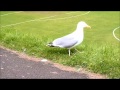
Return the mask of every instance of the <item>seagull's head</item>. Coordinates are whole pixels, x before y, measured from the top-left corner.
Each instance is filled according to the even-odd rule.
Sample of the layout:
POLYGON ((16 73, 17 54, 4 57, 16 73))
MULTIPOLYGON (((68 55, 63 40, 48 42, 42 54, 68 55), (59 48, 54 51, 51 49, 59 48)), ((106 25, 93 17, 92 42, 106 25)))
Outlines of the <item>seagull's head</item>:
POLYGON ((84 27, 88 28, 92 28, 83 21, 81 21, 77 24, 77 28, 86 28, 84 27))

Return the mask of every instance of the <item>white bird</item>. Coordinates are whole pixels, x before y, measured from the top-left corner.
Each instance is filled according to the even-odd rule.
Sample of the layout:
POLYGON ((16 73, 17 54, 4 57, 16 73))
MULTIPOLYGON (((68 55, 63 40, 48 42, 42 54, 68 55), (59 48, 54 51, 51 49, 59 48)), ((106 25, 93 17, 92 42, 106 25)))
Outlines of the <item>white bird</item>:
POLYGON ((67 48, 69 53, 69 57, 70 55, 70 49, 80 44, 81 43, 82 43, 84 36, 84 31, 83 31, 85 27, 92 28, 83 21, 80 21, 77 25, 77 27, 75 31, 67 35, 60 38, 55 39, 53 42, 48 43, 48 45, 46 46, 54 47, 67 48))

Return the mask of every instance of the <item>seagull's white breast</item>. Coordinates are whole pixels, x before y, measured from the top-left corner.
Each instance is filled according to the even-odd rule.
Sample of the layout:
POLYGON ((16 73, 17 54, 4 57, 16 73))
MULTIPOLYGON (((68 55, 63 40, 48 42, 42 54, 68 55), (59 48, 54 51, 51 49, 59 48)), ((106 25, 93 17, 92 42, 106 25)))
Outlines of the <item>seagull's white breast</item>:
POLYGON ((75 31, 77 32, 73 33, 74 38, 78 41, 73 47, 79 45, 81 43, 82 43, 84 36, 83 30, 79 32, 75 31))

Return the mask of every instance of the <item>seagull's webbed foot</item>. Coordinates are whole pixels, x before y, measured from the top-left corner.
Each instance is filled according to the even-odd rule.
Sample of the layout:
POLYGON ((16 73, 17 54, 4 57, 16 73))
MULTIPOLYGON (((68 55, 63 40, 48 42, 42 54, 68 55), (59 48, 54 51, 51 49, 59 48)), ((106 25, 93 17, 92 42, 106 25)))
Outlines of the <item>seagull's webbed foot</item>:
POLYGON ((79 52, 79 53, 83 53, 85 52, 81 52, 75 48, 75 50, 79 52))

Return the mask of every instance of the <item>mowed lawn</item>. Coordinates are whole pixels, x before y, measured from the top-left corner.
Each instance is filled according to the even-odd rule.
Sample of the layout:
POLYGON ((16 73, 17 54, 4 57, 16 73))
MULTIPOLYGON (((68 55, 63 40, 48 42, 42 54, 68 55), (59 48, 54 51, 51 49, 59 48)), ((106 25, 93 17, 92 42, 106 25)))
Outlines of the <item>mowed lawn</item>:
MULTIPOLYGON (((88 13, 87 11, 39 11, 35 12, 35 11, 30 12, 30 11, 16 13, 12 11, 1 11, 0 14, 0 45, 11 49, 20 51, 32 56, 41 57, 51 60, 51 61, 70 66, 78 68, 86 68, 86 69, 91 71, 92 72, 99 73, 105 75, 106 75, 110 78, 120 78, 120 41, 114 38, 113 34, 113 30, 118 27, 120 26, 120 12, 118 11, 92 11, 88 13), (77 23, 80 21, 85 21, 87 24, 91 26, 91 29, 84 28, 84 40, 80 45, 76 47, 81 53, 77 52, 74 48, 70 51, 72 52, 70 57, 69 57, 67 49, 59 48, 53 48, 45 46, 47 45, 47 44, 55 39, 70 33, 74 31, 76 29, 77 23)), ((120 39, 120 28, 118 28, 115 32, 116 37, 120 39)))

